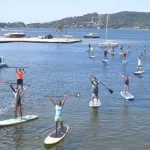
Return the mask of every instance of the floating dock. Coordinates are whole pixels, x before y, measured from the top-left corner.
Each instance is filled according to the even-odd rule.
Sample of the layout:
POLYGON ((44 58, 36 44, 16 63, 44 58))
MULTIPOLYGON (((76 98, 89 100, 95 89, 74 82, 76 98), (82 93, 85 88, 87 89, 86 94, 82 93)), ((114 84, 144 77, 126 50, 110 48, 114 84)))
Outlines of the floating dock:
POLYGON ((25 38, 27 37, 23 38, 8 38, 0 37, 0 43, 7 43, 16 42, 20 42, 35 43, 62 43, 66 44, 79 43, 83 41, 81 39, 67 38, 59 38, 45 39, 39 39, 35 37, 25 38))

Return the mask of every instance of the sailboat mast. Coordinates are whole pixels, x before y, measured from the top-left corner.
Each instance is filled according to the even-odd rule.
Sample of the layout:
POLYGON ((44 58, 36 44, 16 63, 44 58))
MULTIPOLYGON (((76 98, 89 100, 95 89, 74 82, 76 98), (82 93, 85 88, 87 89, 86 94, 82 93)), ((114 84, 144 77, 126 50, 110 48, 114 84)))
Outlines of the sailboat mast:
POLYGON ((106 43, 107 41, 107 37, 108 35, 107 36, 108 31, 107 27, 108 29, 108 15, 107 13, 106 25, 106 43))

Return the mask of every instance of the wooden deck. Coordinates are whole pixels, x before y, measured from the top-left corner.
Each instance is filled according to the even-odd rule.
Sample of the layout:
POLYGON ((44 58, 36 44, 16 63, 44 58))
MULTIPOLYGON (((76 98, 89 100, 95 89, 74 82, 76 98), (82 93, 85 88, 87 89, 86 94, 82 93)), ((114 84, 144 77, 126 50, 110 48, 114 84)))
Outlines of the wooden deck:
POLYGON ((81 39, 67 38, 60 38, 46 39, 38 39, 37 37, 25 38, 27 37, 23 38, 8 38, 0 37, 0 43, 7 43, 16 42, 20 42, 35 43, 62 43, 69 44, 82 42, 82 41, 81 39))

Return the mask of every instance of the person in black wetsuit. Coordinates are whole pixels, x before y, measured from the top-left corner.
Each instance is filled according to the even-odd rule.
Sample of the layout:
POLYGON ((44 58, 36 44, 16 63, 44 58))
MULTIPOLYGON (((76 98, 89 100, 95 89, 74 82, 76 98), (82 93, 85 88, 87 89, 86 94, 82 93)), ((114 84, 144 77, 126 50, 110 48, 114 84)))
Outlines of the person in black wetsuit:
POLYGON ((125 85, 124 86, 125 89, 124 90, 126 95, 127 90, 129 93, 129 81, 131 78, 131 76, 127 76, 121 75, 123 77, 125 85))
POLYGON ((24 89, 24 90, 20 92, 20 90, 18 89, 15 90, 10 82, 10 86, 12 90, 15 97, 15 107, 14 105, 15 113, 15 120, 17 117, 17 111, 19 108, 20 115, 22 120, 22 97, 25 91, 29 86, 29 85, 25 88, 24 89))
POLYGON ((107 60, 107 55, 108 51, 107 47, 104 51, 104 60, 107 60))

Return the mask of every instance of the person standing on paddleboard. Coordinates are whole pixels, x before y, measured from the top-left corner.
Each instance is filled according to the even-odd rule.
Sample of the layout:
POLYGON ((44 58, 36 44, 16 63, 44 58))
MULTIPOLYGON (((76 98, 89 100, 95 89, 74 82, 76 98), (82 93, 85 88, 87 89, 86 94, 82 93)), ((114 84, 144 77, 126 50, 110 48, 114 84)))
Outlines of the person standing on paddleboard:
POLYGON ((15 110, 15 120, 17 117, 17 111, 19 108, 20 115, 22 120, 22 98, 25 91, 29 86, 29 84, 23 91, 19 92, 21 91, 18 89, 15 90, 10 82, 10 86, 13 91, 13 93, 15 97, 15 108, 14 106, 15 110))
POLYGON ((145 44, 143 51, 144 49, 144 54, 146 54, 146 46, 145 44))
POLYGON ((95 97, 96 98, 98 102, 98 84, 102 82, 99 80, 98 82, 96 78, 91 75, 90 76, 90 80, 92 84, 92 100, 93 102, 95 97))
POLYGON ((142 58, 140 57, 138 57, 138 64, 137 71, 142 71, 142 58))
POLYGON ((125 85, 124 86, 125 89, 124 90, 126 95, 127 90, 129 93, 129 80, 131 79, 131 75, 130 77, 128 76, 121 75, 124 80, 125 85))
POLYGON ((122 55, 123 56, 123 60, 121 61, 125 62, 126 60, 126 50, 125 50, 122 55))
POLYGON ((90 50, 91 54, 91 56, 94 56, 94 48, 91 46, 90 50))
POLYGON ((21 85, 21 88, 23 92, 23 74, 25 73, 24 69, 17 69, 16 67, 17 79, 17 85, 16 89, 18 89, 18 86, 21 85))
POLYGON ((50 99, 54 105, 55 107, 56 112, 55 117, 55 134, 57 134, 58 121, 59 122, 60 122, 61 129, 62 133, 60 134, 64 134, 63 129, 63 116, 62 118, 63 111, 63 107, 67 98, 67 96, 64 96, 64 100, 61 102, 59 99, 56 104, 50 96, 50 99))
POLYGON ((104 51, 104 60, 107 60, 107 55, 108 51, 107 47, 104 51))
POLYGON ((89 44, 89 47, 88 52, 92 51, 91 50, 91 44, 89 44))

